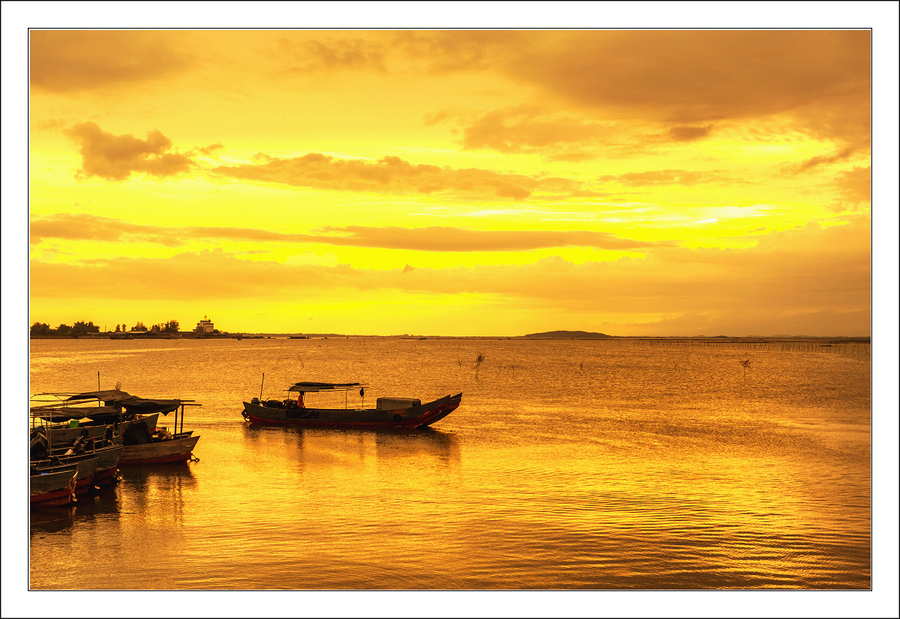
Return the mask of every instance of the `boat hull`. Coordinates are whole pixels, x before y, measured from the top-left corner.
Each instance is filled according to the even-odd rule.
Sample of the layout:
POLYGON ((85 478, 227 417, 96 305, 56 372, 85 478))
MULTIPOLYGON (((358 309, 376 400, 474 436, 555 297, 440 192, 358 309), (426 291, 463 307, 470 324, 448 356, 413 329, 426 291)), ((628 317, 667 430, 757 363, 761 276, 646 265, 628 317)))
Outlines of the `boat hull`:
POLYGON ((431 402, 412 407, 388 410, 374 409, 357 410, 352 409, 277 408, 244 402, 244 416, 253 425, 285 426, 379 429, 410 429, 426 427, 440 420, 452 412, 460 405, 462 394, 454 396, 447 396, 431 402))
POLYGON ((65 470, 34 474, 30 476, 30 502, 32 507, 68 505, 74 497, 77 474, 75 465, 67 467, 60 467, 65 470))
POLYGON ((90 453, 76 456, 64 456, 58 458, 60 464, 52 466, 48 460, 31 463, 38 472, 45 473, 56 471, 62 466, 76 465, 76 475, 75 494, 83 494, 89 491, 93 486, 94 477, 101 459, 96 455, 90 453))
POLYGON ((192 456, 192 450, 199 440, 200 436, 193 436, 189 435, 166 440, 137 445, 124 445, 118 466, 174 463, 188 461, 192 456))
POLYGON ((98 486, 105 485, 113 481, 118 470, 118 466, 124 446, 120 445, 115 445, 104 448, 98 449, 94 452, 99 458, 99 463, 94 476, 93 485, 98 486))

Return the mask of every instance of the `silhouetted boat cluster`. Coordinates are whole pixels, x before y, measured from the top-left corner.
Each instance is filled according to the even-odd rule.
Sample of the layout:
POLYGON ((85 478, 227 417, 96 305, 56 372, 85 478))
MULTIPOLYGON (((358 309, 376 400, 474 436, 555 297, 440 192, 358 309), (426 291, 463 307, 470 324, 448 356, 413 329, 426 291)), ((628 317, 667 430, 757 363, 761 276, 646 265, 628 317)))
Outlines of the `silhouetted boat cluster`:
MULTIPOLYGON (((197 460, 192 452, 200 437, 183 428, 185 406, 200 406, 191 400, 141 398, 117 389, 80 393, 60 393, 35 395, 30 411, 32 422, 30 434, 30 500, 33 507, 67 505, 76 501, 78 496, 97 490, 116 481, 119 468, 130 465, 159 465, 197 460), (158 417, 175 412, 172 431, 157 426, 158 417)), ((450 414, 460 405, 462 394, 449 395, 424 404, 419 399, 387 397, 377 398, 375 408, 364 408, 365 387, 359 383, 298 382, 290 385, 287 398, 261 401, 258 397, 244 403, 243 418, 253 424, 276 426, 333 427, 376 429, 411 429, 427 427, 450 414), (323 392, 342 392, 346 395, 357 390, 362 401, 360 407, 328 408, 306 407, 305 395, 323 392)))
POLYGON ((116 480, 119 467, 130 465, 155 465, 186 461, 193 458, 192 450, 200 438, 183 430, 184 406, 198 405, 189 400, 140 398, 119 390, 108 390, 73 394, 43 394, 33 399, 50 398, 52 402, 32 405, 30 412, 32 421, 29 450, 30 478, 30 499, 32 507, 66 505, 77 500, 78 496, 100 489, 116 480), (175 412, 174 433, 157 425, 159 414, 165 415, 175 412), (179 409, 182 428, 178 429, 179 409))

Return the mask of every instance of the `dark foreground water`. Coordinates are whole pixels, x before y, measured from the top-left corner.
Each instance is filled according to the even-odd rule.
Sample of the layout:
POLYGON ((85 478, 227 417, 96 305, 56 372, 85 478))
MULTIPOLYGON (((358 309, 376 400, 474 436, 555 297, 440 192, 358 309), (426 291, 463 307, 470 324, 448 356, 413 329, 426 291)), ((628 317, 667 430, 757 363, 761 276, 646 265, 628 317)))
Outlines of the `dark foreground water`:
POLYGON ((155 340, 32 340, 30 393, 92 390, 116 385, 137 396, 194 399, 203 406, 189 409, 185 427, 202 436, 194 452, 200 461, 183 465, 123 470, 119 485, 72 508, 30 513, 30 588, 34 590, 159 589, 443 590, 522 589, 868 589, 871 585, 870 363, 868 345, 826 353, 775 347, 652 346, 632 341, 333 339, 155 340), (241 401, 259 395, 264 372, 263 395, 279 397, 293 381, 358 381, 367 385, 367 404, 384 395, 432 399, 463 391, 461 408, 428 430, 409 432, 260 428, 243 422, 241 401), (476 372, 474 365, 479 352, 486 357, 476 372))

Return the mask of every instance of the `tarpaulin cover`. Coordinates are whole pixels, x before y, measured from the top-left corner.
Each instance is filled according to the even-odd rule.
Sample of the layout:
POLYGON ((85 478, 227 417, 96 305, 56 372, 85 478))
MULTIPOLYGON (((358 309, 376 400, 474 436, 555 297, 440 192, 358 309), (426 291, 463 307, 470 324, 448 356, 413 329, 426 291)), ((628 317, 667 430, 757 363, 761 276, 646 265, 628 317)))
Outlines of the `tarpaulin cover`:
POLYGON ((160 413, 164 415, 177 410, 183 402, 177 399, 149 399, 137 397, 120 390, 104 390, 71 395, 63 400, 67 403, 76 403, 89 400, 99 400, 105 403, 105 407, 74 406, 70 407, 64 405, 38 406, 31 408, 32 417, 48 419, 55 422, 87 418, 95 420, 108 419, 112 420, 120 414, 119 408, 123 407, 129 415, 134 413, 145 414, 160 413))
POLYGON ((87 392, 73 395, 67 398, 67 401, 73 401, 97 399, 107 403, 113 403, 120 402, 137 397, 131 395, 126 392, 119 390, 105 390, 101 391, 87 392))
POLYGON ((360 383, 333 383, 311 382, 298 382, 291 386, 288 391, 293 392, 314 392, 330 390, 349 390, 361 386, 360 383))
POLYGON ((164 415, 177 410, 182 404, 182 400, 164 400, 148 399, 134 397, 121 403, 129 413, 138 413, 143 414, 160 413, 164 415))

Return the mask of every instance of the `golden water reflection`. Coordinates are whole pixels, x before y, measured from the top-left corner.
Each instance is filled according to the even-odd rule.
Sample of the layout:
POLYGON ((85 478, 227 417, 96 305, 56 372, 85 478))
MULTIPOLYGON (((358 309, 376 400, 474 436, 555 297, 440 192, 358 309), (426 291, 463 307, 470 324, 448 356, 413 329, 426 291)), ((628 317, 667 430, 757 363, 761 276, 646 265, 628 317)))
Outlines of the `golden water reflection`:
MULTIPOLYGON (((185 423, 202 436, 195 452, 200 461, 162 471, 127 469, 110 498, 78 506, 73 517, 33 523, 31 539, 31 583, 35 588, 310 589, 606 589, 803 588, 866 589, 872 584, 869 364, 832 355, 809 357, 770 351, 757 355, 744 383, 737 352, 693 350, 689 357, 616 343, 428 342, 427 351, 444 351, 447 365, 422 366, 425 344, 368 342, 363 355, 357 342, 327 342, 313 349, 302 341, 247 345, 186 343, 180 354, 192 380, 171 371, 171 350, 135 357, 130 376, 145 375, 149 364, 166 384, 201 389, 184 393, 204 402, 185 423), (282 346, 300 355, 321 376, 344 376, 347 363, 384 376, 386 394, 443 393, 456 380, 464 396, 461 408, 428 431, 387 432, 259 427, 246 424, 240 416, 240 398, 261 388, 239 370, 249 362, 265 363, 282 346), (484 346, 489 358, 516 372, 485 364, 480 378, 455 363, 457 348, 484 346), (209 388, 200 378, 205 373, 222 378, 209 388)), ((57 380, 58 375, 36 371, 32 382, 57 380)), ((294 369, 288 368, 272 382, 288 382, 294 369)))

